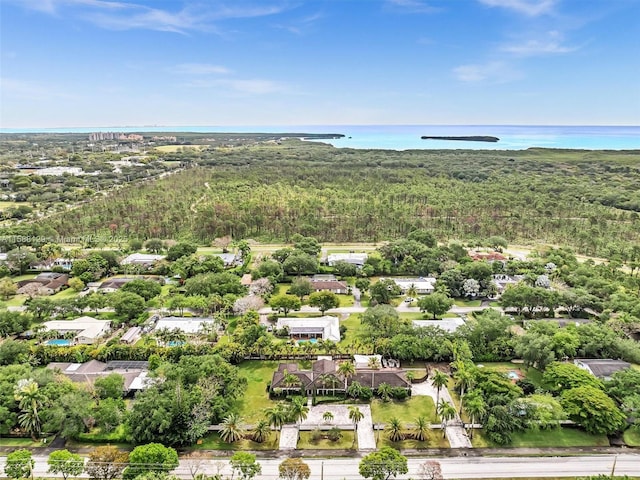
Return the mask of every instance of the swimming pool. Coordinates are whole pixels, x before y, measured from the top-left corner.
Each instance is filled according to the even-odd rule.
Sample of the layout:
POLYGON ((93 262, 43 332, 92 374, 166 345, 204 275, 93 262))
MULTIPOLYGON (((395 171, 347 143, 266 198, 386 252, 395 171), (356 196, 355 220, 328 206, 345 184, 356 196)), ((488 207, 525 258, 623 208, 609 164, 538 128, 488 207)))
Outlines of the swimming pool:
POLYGON ((169 341, 167 344, 167 346, 172 347, 181 346, 185 344, 185 342, 183 341, 169 341))
POLYGON ((301 339, 297 341, 298 344, 302 344, 308 342, 312 344, 314 344, 318 342, 318 340, 314 338, 307 340, 301 339))
POLYGON ((517 371, 511 371, 507 372, 507 377, 512 380, 517 380, 521 377, 520 376, 517 371))
POLYGON ((46 342, 46 345, 55 346, 67 346, 71 345, 71 341, 66 339, 51 339, 46 342))

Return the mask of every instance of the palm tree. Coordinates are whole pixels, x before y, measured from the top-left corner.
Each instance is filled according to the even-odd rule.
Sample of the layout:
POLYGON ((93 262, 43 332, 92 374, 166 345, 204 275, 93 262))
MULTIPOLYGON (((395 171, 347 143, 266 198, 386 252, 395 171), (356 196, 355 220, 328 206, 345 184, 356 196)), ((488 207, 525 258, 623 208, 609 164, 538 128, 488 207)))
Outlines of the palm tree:
POLYGON ((406 295, 409 297, 413 298, 417 297, 418 294, 416 285, 413 283, 412 282, 406 292, 406 295))
POLYGON ((404 435, 402 431, 402 425, 399 419, 395 417, 393 417, 386 426, 385 430, 389 438, 392 442, 396 442, 404 440, 404 435))
POLYGON ((380 361, 378 358, 378 357, 373 356, 369 358, 368 362, 368 366, 370 369, 377 370, 380 368, 380 361))
POLYGON ((454 375, 454 379, 456 380, 456 384, 460 391, 460 398, 461 402, 460 409, 460 414, 462 410, 462 404, 466 390, 472 387, 475 379, 473 373, 464 363, 458 362, 458 367, 454 375))
POLYGON ((268 439, 270 435, 271 431, 271 427, 269 423, 266 419, 260 419, 256 425, 253 429, 251 433, 253 440, 258 443, 262 443, 268 439))
POLYGON ((306 403, 304 397, 294 397, 288 409, 288 414, 289 418, 296 422, 301 422, 307 418, 309 412, 309 408, 306 403))
POLYGON ((241 425, 242 419, 239 415, 234 413, 230 413, 224 419, 221 424, 220 437, 224 442, 229 443, 233 443, 243 438, 244 430, 241 425))
POLYGON ((324 422, 328 424, 334 419, 334 415, 329 411, 327 411, 323 413, 322 417, 324 422))
POLYGON ((439 403, 439 398, 441 389, 447 385, 449 379, 448 375, 441 371, 435 368, 433 377, 432 382, 437 391, 436 405, 440 404, 439 403))
POLYGON ((301 385, 301 380, 295 375, 290 373, 285 369, 283 373, 283 378, 282 382, 286 389, 289 390, 294 388, 295 387, 300 387, 301 385))
POLYGON ((285 422, 286 424, 287 417, 287 413, 283 406, 284 405, 280 403, 275 406, 271 408, 266 409, 265 412, 266 419, 270 426, 274 427, 278 433, 285 422))
POLYGON ((19 424, 22 429, 29 433, 34 441, 37 439, 41 431, 41 423, 39 415, 39 410, 42 404, 42 395, 39 390, 37 382, 32 379, 24 379, 19 380, 14 390, 14 399, 19 402, 19 407, 21 411, 18 417, 19 424))
POLYGON ((416 419, 416 423, 414 428, 413 435, 414 438, 419 441, 424 441, 427 439, 430 428, 429 423, 424 416, 421 416, 416 419))
MULTIPOLYGON (((469 416, 471 420, 471 425, 475 424, 476 419, 481 419, 486 413, 486 405, 481 395, 475 391, 473 391, 464 396, 464 407, 466 412, 469 416)), ((472 426, 471 431, 471 438, 473 438, 474 430, 472 426)))
POLYGON ((443 432, 443 439, 446 435, 446 430, 447 422, 452 419, 456 417, 456 410, 454 406, 444 400, 440 400, 437 406, 437 412, 441 419, 441 424, 443 432))
POLYGON ((348 412, 348 417, 354 425, 354 446, 357 438, 358 423, 364 419, 364 415, 357 406, 349 406, 348 408, 349 414, 348 412))
POLYGON ((389 402, 391 397, 392 389, 391 385, 387 383, 383 382, 378 386, 377 391, 378 394, 384 402, 389 402))
POLYGON ((337 372, 344 377, 344 388, 346 393, 348 379, 352 377, 355 373, 355 366, 353 362, 349 361, 341 362, 338 367, 337 372))

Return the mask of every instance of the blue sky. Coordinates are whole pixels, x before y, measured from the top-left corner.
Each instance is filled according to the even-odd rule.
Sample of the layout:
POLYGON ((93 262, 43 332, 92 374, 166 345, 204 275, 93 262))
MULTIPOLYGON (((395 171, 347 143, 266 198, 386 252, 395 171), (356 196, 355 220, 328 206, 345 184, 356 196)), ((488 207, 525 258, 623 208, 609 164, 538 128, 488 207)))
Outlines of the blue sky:
POLYGON ((0 0, 0 128, 96 126, 189 125, 243 126, 248 125, 437 124, 640 125, 640 0, 207 0, 0 0))

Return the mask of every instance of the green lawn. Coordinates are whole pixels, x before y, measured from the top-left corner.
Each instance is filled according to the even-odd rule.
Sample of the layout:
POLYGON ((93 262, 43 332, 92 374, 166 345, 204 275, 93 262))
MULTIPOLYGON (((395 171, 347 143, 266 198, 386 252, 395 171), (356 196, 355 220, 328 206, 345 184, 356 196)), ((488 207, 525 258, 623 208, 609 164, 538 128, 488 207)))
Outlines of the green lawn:
POLYGON ((344 336, 341 338, 340 345, 347 345, 352 344, 357 337, 360 330, 362 326, 360 316, 359 314, 352 314, 346 319, 341 321, 340 324, 345 326, 347 330, 344 336))
POLYGON ((335 442, 331 440, 323 438, 317 441, 313 441, 311 437, 313 432, 307 431, 302 431, 299 435, 299 439, 297 445, 297 449, 316 449, 339 450, 348 450, 353 448, 354 442, 354 431, 341 431, 342 435, 341 439, 335 442))
POLYGON ((39 440, 34 442, 31 438, 0 437, 0 447, 18 447, 23 448, 44 447, 52 441, 54 437, 50 436, 39 440))
POLYGON ((414 423, 417 417, 424 416, 430 422, 437 423, 438 421, 433 400, 431 397, 423 396, 415 396, 403 401, 396 401, 384 402, 378 399, 374 399, 371 404, 372 415, 374 423, 388 423, 392 418, 396 418, 403 423, 414 423))
POLYGON ((640 428, 629 428, 624 432, 623 437, 625 443, 629 446, 640 447, 640 428))
POLYGON ((71 288, 66 288, 49 297, 52 300, 57 300, 73 298, 77 297, 78 293, 79 292, 77 292, 71 288))
POLYGON ((245 423, 250 424, 254 424, 263 417, 263 410, 276 404, 268 396, 266 389, 268 384, 271 380, 272 376, 278 365, 277 361, 245 361, 238 366, 240 375, 247 379, 248 383, 246 391, 242 398, 238 400, 236 406, 245 423))
POLYGON ((213 432, 204 437, 201 442, 193 446, 194 449, 203 450, 223 450, 227 451, 240 450, 277 450, 279 441, 275 431, 271 433, 271 434, 268 440, 262 443, 259 443, 246 439, 230 444, 221 440, 217 432, 213 432))
POLYGON ((341 294, 336 296, 338 297, 340 303, 338 307, 350 307, 354 305, 354 299, 353 295, 349 295, 341 294))
MULTIPOLYGON (((560 428, 555 429, 535 431, 530 430, 514 433, 512 437, 512 443, 508 446, 513 447, 584 447, 609 446, 608 438, 604 435, 593 435, 579 429, 573 428, 560 428)), ((480 430, 475 430, 472 442, 473 446, 477 448, 482 447, 499 447, 485 437, 480 430)))
POLYGON ((481 300, 470 300, 460 299, 456 299, 454 300, 454 304, 455 306, 464 307, 479 307, 481 304, 481 300))
POLYGON ((5 307, 7 307, 22 306, 27 298, 27 296, 25 295, 15 295, 15 296, 8 300, 4 302, 3 303, 5 307))
POLYGON ((442 430, 433 430, 429 432, 426 441, 419 441, 411 439, 395 442, 390 441, 384 431, 376 432, 377 442, 377 447, 380 448, 384 446, 389 446, 398 450, 405 449, 415 449, 438 448, 449 448, 450 446, 448 440, 442 436, 442 430))

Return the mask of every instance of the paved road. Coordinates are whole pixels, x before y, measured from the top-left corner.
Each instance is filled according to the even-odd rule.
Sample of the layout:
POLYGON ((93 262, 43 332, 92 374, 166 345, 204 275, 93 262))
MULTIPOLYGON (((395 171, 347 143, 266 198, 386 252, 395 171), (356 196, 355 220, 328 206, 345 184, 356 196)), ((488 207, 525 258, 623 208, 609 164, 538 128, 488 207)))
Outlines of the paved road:
MULTIPOLYGON (((367 307, 359 306, 355 306, 348 307, 341 307, 325 311, 327 315, 336 314, 346 314, 361 313, 366 311, 367 307)), ((453 306, 447 313, 466 314, 476 311, 481 311, 487 308, 491 308, 501 312, 503 311, 501 307, 484 307, 480 306, 476 307, 465 307, 453 306)), ((403 302, 400 306, 396 308, 399 312, 408 312, 417 313, 421 311, 418 307, 408 306, 403 302)), ((294 312, 311 313, 320 313, 319 308, 303 305, 300 310, 294 312)), ((259 310, 259 313, 265 315, 273 313, 273 310, 269 307, 265 307, 259 310)))
MULTIPOLYGON (((584 476, 602 474, 611 474, 614 463, 616 476, 640 474, 640 454, 628 454, 610 455, 595 456, 545 457, 479 457, 431 458, 427 460, 437 460, 441 465, 445 479, 538 477, 584 476)), ((359 458, 332 458, 330 459, 303 459, 311 468, 311 480, 361 479, 358 473, 359 458)), ((227 459, 208 459, 199 464, 199 472, 211 475, 219 472, 225 475, 231 475, 227 459)), ((278 478, 278 465, 285 457, 275 459, 259 459, 263 472, 256 480, 274 480, 278 478)), ((411 457, 409 461, 409 471, 407 475, 399 476, 398 479, 416 478, 419 466, 428 458, 411 457)), ((46 456, 36 456, 35 477, 52 477, 56 476, 47 473, 46 456)), ((191 478, 189 460, 183 460, 174 473, 183 478, 191 478)), ((4 458, 0 458, 0 466, 4 466, 4 458)))

